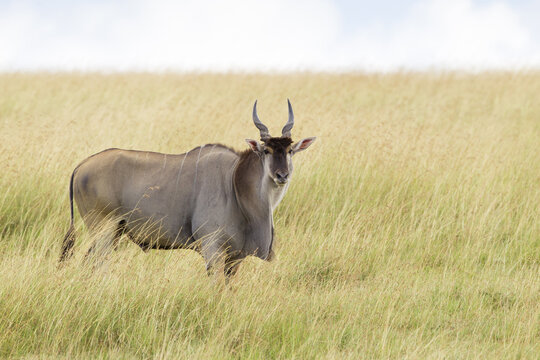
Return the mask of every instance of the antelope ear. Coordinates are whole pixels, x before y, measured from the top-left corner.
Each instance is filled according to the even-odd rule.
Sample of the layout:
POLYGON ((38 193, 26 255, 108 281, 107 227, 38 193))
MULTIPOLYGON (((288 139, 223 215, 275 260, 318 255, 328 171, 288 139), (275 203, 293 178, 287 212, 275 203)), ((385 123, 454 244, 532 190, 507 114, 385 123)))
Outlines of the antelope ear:
POLYGON ((306 149, 315 141, 316 137, 308 137, 310 138, 305 138, 293 145, 293 152, 296 153, 298 152, 306 149))
POLYGON ((258 152, 262 151, 262 146, 256 140, 250 139, 245 139, 245 140, 251 148, 253 151, 258 152))

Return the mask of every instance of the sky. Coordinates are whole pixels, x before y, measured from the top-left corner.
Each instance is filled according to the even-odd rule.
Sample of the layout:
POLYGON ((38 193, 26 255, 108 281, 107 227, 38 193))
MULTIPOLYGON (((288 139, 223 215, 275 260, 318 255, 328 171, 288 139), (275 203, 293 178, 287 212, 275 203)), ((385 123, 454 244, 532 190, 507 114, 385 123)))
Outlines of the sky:
POLYGON ((353 0, 179 0, 84 0, 14 1, 0 0, 0 71, 199 71, 364 71, 387 72, 407 70, 466 70, 477 71, 497 69, 514 70, 540 69, 540 0, 414 0, 408 1, 386 0, 375 1, 353 0))

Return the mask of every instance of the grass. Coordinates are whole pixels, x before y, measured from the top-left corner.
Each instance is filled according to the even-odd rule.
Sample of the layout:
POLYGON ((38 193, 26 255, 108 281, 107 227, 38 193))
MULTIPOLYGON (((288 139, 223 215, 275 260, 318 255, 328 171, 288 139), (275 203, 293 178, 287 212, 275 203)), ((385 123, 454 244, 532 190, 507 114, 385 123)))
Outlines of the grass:
POLYGON ((475 75, 449 74, 337 75, 313 74, 266 75, 172 74, 1 74, 0 84, 0 356, 6 358, 353 358, 538 358, 540 346, 540 73, 488 73, 475 75), (201 144, 219 142, 245 149, 244 138, 258 138, 250 116, 253 100, 259 98, 259 115, 275 135, 287 119, 286 97, 290 97, 297 118, 292 137, 318 136, 314 146, 295 157, 295 171, 289 192, 275 213, 277 261, 267 263, 251 257, 243 263, 230 289, 218 289, 206 276, 202 257, 190 251, 151 251, 146 255, 128 241, 94 274, 80 264, 90 240, 78 216, 76 256, 63 270, 56 269, 61 240, 69 224, 68 185, 71 171, 82 159, 105 148, 116 147, 180 153, 201 144))

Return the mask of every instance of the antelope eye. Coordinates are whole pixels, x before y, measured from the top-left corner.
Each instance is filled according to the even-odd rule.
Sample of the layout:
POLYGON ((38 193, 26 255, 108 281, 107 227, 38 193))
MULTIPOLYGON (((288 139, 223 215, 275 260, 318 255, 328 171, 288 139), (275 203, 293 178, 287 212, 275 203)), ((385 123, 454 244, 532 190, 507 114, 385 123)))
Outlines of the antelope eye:
POLYGON ((290 154, 294 153, 293 152, 293 150, 291 149, 287 152, 290 154))
POLYGON ((270 152, 266 149, 264 149, 264 154, 269 154, 270 152))

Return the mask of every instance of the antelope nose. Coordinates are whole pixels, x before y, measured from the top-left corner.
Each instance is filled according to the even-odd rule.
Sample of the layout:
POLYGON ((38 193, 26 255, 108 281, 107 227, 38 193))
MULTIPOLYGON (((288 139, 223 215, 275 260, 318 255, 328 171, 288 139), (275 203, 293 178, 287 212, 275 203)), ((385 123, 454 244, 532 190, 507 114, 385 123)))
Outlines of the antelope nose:
POLYGON ((279 183, 285 183, 288 179, 289 173, 284 171, 277 171, 276 173, 276 177, 279 183))

